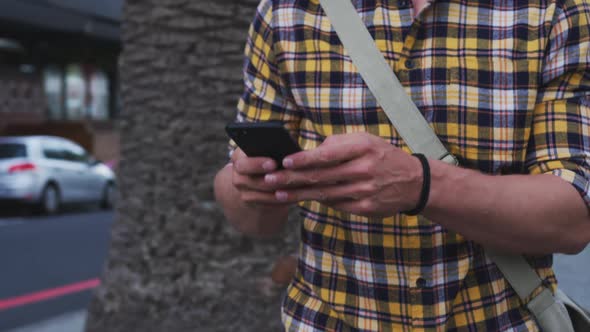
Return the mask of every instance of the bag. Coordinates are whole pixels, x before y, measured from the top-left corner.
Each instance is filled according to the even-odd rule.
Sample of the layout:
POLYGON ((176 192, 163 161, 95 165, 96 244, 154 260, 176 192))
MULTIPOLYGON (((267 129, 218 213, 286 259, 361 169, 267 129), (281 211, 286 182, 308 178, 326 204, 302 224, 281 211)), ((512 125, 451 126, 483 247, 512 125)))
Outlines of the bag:
MULTIPOLYGON (((386 62, 350 0, 319 0, 340 39, 359 71, 363 79, 400 135, 413 152, 421 153, 430 158, 435 158, 457 166, 458 160, 449 153, 405 91, 391 68, 386 62)), ((540 277, 522 256, 501 253, 491 250, 486 250, 486 254, 498 267, 523 302, 532 295, 535 290, 543 288, 541 292, 530 300, 526 305, 537 321, 543 331, 554 332, 590 332, 590 314, 578 305, 559 289, 554 296, 551 290, 545 287, 540 277)))

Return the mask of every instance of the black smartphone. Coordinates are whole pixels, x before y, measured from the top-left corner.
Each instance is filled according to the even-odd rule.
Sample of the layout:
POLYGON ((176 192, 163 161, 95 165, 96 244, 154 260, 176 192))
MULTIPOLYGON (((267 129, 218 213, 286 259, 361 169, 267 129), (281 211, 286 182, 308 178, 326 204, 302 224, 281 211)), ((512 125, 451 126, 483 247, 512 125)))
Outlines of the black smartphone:
POLYGON ((282 160, 287 156, 302 151, 297 142, 291 136, 284 126, 282 122, 272 122, 257 122, 231 123, 226 126, 226 131, 230 137, 244 152, 248 157, 269 157, 275 160, 280 168, 282 168, 282 160))

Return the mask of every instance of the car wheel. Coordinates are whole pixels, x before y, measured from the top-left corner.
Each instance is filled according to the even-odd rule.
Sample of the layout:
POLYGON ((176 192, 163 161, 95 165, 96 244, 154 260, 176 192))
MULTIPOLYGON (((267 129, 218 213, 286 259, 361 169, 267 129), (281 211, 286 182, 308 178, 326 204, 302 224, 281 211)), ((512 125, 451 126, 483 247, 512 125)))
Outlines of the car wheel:
POLYGON ((57 187, 53 184, 48 184, 44 189, 41 196, 40 205, 39 203, 40 212, 49 215, 57 214, 59 211, 61 203, 60 199, 60 195, 57 187))
POLYGON ((114 207, 116 200, 116 187, 113 183, 109 182, 105 186, 103 190, 103 194, 101 203, 101 207, 104 209, 110 210, 114 207))

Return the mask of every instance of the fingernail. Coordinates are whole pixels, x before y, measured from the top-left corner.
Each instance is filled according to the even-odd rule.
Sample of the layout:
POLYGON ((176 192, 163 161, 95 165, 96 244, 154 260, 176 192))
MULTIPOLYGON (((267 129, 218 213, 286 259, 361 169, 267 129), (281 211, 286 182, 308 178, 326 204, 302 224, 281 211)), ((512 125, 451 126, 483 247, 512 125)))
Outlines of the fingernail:
POLYGON ((265 176, 265 182, 269 184, 275 184, 277 179, 275 175, 270 175, 270 174, 265 176))
POLYGON ((274 170, 274 163, 271 161, 268 161, 264 162, 262 166, 265 171, 270 171, 274 170))
POLYGON ((283 160, 283 166, 286 168, 291 168, 293 165, 293 160, 289 158, 287 158, 283 160))
POLYGON ((288 194, 286 192, 278 191, 277 193, 276 191, 276 196, 277 200, 282 201, 286 201, 288 198, 288 194))

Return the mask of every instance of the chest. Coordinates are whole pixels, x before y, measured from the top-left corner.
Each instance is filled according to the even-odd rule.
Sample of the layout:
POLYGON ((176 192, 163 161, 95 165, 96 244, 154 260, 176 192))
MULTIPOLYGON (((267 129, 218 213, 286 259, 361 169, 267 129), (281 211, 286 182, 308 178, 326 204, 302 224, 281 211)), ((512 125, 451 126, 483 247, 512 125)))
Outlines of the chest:
MULTIPOLYGON (((498 5, 494 2, 436 1, 421 12, 415 20, 412 5, 401 6, 405 1, 375 1, 373 6, 367 6, 368 1, 355 1, 357 9, 378 47, 408 93, 444 143, 455 153, 468 159, 475 159, 501 152, 511 154, 510 160, 519 158, 526 147, 531 116, 540 86, 540 75, 547 34, 551 23, 546 21, 546 9, 542 6, 531 6, 524 2, 509 2, 514 6, 498 5), (511 140, 519 144, 506 143, 511 140)), ((321 136, 358 131, 367 131, 390 140, 393 144, 404 146, 364 82, 319 5, 280 9, 276 30, 278 42, 276 48, 279 70, 291 96, 303 114, 307 129, 321 136)))

